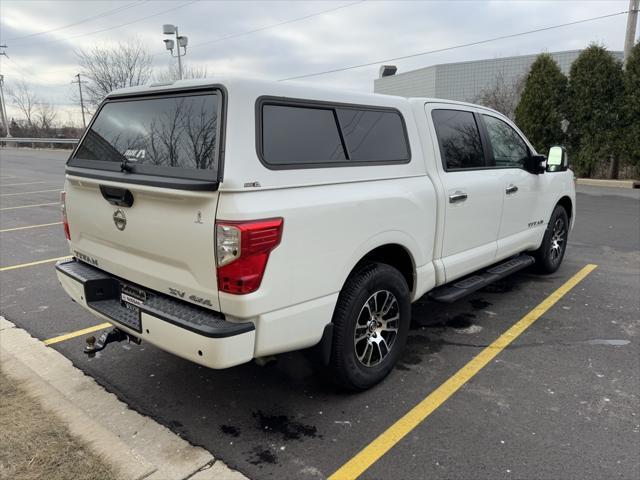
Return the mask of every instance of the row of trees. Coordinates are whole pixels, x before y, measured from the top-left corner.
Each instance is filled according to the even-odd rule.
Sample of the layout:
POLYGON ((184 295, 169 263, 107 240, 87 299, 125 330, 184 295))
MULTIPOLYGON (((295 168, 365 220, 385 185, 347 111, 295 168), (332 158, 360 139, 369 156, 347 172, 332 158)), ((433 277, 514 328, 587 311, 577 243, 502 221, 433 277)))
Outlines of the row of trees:
MULTIPOLYGON (((11 86, 8 93, 12 103, 17 108, 20 113, 22 118, 11 120, 10 124, 12 135, 16 137, 21 136, 29 137, 34 136, 43 136, 41 132, 51 132, 58 116, 55 108, 51 103, 44 101, 37 95, 33 91, 26 82, 22 81, 11 86)), ((6 134, 5 127, 2 126, 2 135, 6 134)))
POLYGON ((494 87, 482 93, 477 101, 494 108, 514 119, 539 152, 545 153, 552 145, 565 145, 568 149, 571 165, 578 175, 618 178, 621 169, 625 176, 637 178, 640 173, 640 42, 633 47, 626 63, 626 67, 601 45, 591 45, 583 51, 573 63, 567 78, 551 55, 546 53, 538 56, 524 79, 508 85, 498 77, 494 87))
MULTIPOLYGON (((111 47, 98 46, 88 49, 81 49, 76 52, 81 74, 85 83, 84 88, 87 95, 87 102, 90 108, 96 108, 107 94, 116 89, 141 85, 148 83, 152 80, 156 82, 170 82, 180 79, 177 63, 173 62, 170 66, 163 69, 155 69, 153 63, 153 57, 145 46, 139 41, 127 41, 111 47)), ((199 68, 183 64, 182 78, 186 79, 203 78, 207 76, 207 68, 199 68)))
MULTIPOLYGON (((178 67, 175 63, 169 67, 161 69, 154 68, 153 57, 141 42, 135 40, 120 43, 114 46, 97 46, 87 49, 80 49, 76 52, 82 84, 86 112, 91 114, 109 92, 115 89, 145 84, 151 81, 162 82, 176 81, 179 77, 178 67)), ((56 106, 37 95, 31 85, 21 80, 8 85, 8 98, 20 115, 9 120, 12 137, 42 137, 63 136, 78 137, 82 131, 72 125, 62 126, 56 106)), ((183 69, 183 78, 204 78, 207 74, 206 69, 185 65, 183 69)), ((4 126, 0 124, 0 136, 7 135, 4 126)), ((72 100, 80 105, 79 99, 74 92, 72 100)))

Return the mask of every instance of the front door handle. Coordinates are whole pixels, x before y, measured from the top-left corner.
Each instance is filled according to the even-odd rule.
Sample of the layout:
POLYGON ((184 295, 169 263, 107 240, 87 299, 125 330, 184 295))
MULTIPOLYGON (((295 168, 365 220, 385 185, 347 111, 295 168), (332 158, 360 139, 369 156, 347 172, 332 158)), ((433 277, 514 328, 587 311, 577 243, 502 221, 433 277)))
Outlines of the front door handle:
POLYGON ((518 191, 518 187, 517 186, 511 185, 512 186, 508 186, 505 191, 507 195, 516 193, 518 191))
POLYGON ((456 191, 456 192, 450 195, 449 196, 449 202, 452 203, 456 203, 466 201, 467 197, 468 197, 466 193, 460 191, 456 191))

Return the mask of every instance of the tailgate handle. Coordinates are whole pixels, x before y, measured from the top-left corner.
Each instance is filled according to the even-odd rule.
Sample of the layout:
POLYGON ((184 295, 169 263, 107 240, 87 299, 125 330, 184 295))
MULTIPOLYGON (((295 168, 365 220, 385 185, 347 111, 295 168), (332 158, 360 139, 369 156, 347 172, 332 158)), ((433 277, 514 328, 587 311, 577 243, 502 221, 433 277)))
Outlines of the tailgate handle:
POLYGON ((134 198, 132 193, 127 189, 100 185, 100 189, 101 193, 105 200, 114 205, 122 207, 131 207, 134 202, 134 198))

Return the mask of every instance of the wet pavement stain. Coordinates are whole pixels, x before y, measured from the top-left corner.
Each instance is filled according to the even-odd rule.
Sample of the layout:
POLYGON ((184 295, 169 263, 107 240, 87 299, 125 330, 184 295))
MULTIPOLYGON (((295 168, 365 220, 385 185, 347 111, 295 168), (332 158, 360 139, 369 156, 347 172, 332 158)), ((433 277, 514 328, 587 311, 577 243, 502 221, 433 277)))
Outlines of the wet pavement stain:
POLYGON ((485 299, 479 298, 477 299, 473 299, 468 301, 474 311, 476 311, 483 310, 492 305, 492 303, 484 300, 485 299))
POLYGON ((441 349, 442 345, 439 341, 434 341, 425 335, 408 335, 404 353, 396 366, 397 370, 406 371, 411 370, 411 366, 420 364, 428 354, 435 353, 441 349))
POLYGON ((225 435, 229 435, 233 437, 239 437, 240 433, 240 431, 237 427, 230 425, 220 425, 220 429, 225 435))
POLYGON ((271 451, 260 446, 258 446, 253 449, 250 452, 251 457, 247 460, 254 465, 270 464, 272 465, 277 464, 278 460, 276 455, 271 451))
POLYGON ((473 325, 473 321, 476 317, 476 315, 472 313, 462 313, 457 315, 452 318, 445 321, 445 326, 450 327, 456 329, 465 329, 470 327, 473 325))
POLYGON ((488 285, 480 290, 480 292, 493 293, 507 293, 513 290, 518 288, 514 281, 507 278, 507 279, 497 281, 488 285))
POLYGON ((259 429, 263 432, 281 434, 284 440, 300 440, 304 437, 312 438, 321 437, 317 433, 316 427, 311 425, 306 425, 291 419, 285 415, 270 415, 260 411, 256 411, 252 415, 257 421, 259 429))

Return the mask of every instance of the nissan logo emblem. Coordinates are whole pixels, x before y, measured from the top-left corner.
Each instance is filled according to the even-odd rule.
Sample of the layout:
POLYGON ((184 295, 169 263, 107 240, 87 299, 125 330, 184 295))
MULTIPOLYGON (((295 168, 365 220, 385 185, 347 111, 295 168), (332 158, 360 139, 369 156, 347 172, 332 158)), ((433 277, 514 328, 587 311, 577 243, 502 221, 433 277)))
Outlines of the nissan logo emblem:
POLYGON ((112 218, 117 229, 121 231, 125 229, 127 222, 125 214, 123 210, 121 209, 117 209, 114 213, 112 218))

